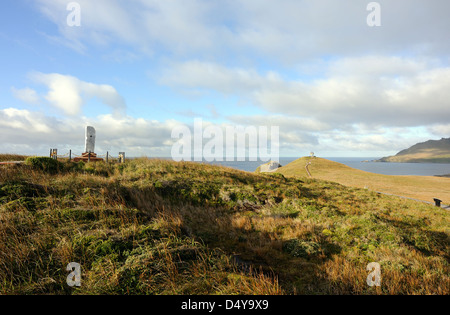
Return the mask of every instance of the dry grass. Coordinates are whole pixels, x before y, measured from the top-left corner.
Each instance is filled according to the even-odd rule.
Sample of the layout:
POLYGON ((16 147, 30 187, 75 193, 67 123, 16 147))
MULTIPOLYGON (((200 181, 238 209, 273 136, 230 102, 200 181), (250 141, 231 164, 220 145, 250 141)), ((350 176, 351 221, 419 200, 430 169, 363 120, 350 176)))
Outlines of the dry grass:
POLYGON ((27 157, 27 156, 15 154, 0 154, 0 162, 18 161, 25 161, 27 157))
POLYGON ((376 174, 354 169, 339 163, 320 158, 314 158, 306 157, 297 160, 279 169, 278 172, 286 176, 292 176, 307 177, 305 166, 307 162, 311 162, 309 169, 314 178, 336 182, 349 187, 367 188, 373 191, 382 192, 426 201, 433 202, 433 198, 438 198, 444 201, 444 203, 450 204, 450 178, 430 176, 397 176, 376 174))
POLYGON ((421 203, 385 196, 320 180, 286 178, 278 174, 257 175, 215 166, 141 159, 122 165, 100 163, 88 165, 67 164, 56 174, 50 174, 23 166, 0 167, 0 292, 10 294, 290 294, 449 294, 449 213, 421 203), (72 261, 82 264, 82 287, 75 289, 67 287, 65 266, 72 261), (382 287, 370 289, 365 281, 368 274, 366 267, 373 260, 382 265, 382 287))

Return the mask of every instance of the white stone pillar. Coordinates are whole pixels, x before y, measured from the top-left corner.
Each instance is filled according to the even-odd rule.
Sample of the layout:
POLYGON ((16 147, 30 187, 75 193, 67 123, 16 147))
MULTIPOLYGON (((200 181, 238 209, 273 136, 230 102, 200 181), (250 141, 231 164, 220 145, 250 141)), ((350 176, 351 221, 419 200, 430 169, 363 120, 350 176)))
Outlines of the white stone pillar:
POLYGON ((94 153, 95 151, 95 144, 96 132, 95 128, 91 126, 87 126, 86 129, 86 134, 85 149, 85 153, 90 153, 88 152, 94 153))

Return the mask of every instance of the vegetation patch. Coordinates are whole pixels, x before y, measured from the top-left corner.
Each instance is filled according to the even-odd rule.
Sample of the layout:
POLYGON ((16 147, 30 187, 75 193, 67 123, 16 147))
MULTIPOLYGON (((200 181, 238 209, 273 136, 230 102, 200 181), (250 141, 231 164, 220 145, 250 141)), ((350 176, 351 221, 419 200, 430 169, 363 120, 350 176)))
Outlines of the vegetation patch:
POLYGON ((366 189, 346 187, 333 182, 303 177, 291 177, 278 174, 253 174, 216 166, 151 159, 136 159, 123 164, 59 162, 56 173, 44 166, 5 167, 0 174, 0 292, 7 294, 323 294, 450 294, 449 242, 450 222, 448 211, 422 203, 374 193, 366 189), (365 266, 372 261, 381 263, 382 285, 378 291, 368 287, 365 281, 368 274, 365 266), (77 261, 82 267, 82 287, 71 288, 66 285, 66 265, 77 261))
POLYGON ((30 157, 25 160, 25 164, 29 165, 30 166, 34 169, 39 170, 53 174, 57 173, 62 167, 62 163, 54 159, 47 157, 30 157))
POLYGON ((306 241, 295 239, 287 241, 283 245, 283 251, 287 252, 288 253, 294 257, 302 257, 306 258, 319 255, 322 252, 319 244, 315 242, 311 241, 306 241))

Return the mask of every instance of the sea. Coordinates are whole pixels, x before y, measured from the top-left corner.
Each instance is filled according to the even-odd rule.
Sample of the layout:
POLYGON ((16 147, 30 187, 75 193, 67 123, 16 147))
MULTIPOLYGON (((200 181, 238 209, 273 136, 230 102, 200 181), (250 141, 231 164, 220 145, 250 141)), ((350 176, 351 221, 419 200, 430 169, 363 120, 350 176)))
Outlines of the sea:
MULTIPOLYGON (((380 158, 381 157, 323 157, 329 160, 344 164, 350 167, 361 170, 373 173, 389 175, 408 175, 431 176, 447 175, 450 174, 450 164, 430 163, 400 163, 378 162, 371 162, 380 158)), ((265 163, 258 161, 226 161, 220 162, 217 161, 209 163, 212 164, 224 166, 248 172, 254 172, 258 166, 265 163)), ((298 158, 292 157, 280 157, 279 162, 282 166, 288 164, 298 158)))

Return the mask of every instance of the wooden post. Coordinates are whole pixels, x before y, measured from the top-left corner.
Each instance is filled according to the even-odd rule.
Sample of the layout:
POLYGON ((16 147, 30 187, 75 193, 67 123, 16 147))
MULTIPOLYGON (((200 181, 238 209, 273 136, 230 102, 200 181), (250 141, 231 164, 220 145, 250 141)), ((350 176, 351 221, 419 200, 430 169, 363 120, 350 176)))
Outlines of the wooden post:
POLYGON ((437 198, 434 198, 435 204, 437 207, 441 207, 441 203, 443 201, 437 198))
POLYGON ((106 155, 106 163, 110 162, 109 161, 109 152, 107 152, 106 155))
POLYGON ((69 162, 71 162, 72 156, 71 158, 72 154, 72 150, 70 150, 69 153, 69 162))
POLYGON ((88 156, 88 163, 90 163, 91 153, 91 151, 89 151, 88 156))

